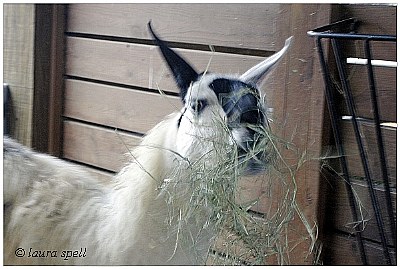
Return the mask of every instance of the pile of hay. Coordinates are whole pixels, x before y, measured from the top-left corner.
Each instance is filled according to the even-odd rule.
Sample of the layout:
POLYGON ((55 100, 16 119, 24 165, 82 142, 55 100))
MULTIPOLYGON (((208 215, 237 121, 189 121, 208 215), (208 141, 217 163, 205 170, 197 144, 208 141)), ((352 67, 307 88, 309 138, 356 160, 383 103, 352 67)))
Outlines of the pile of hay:
POLYGON ((172 227, 173 233, 179 233, 179 243, 189 248, 195 246, 199 232, 188 231, 182 232, 194 221, 204 221, 199 225, 204 229, 214 229, 218 235, 215 239, 210 251, 210 257, 208 263, 222 265, 263 265, 269 262, 276 264, 290 264, 290 250, 288 236, 288 225, 295 217, 299 217, 309 234, 308 238, 300 238, 309 242, 311 251, 316 241, 316 227, 308 223, 296 202, 296 172, 304 161, 301 155, 297 164, 293 167, 287 163, 280 152, 282 148, 289 149, 292 145, 272 135, 268 128, 252 127, 258 134, 258 141, 250 152, 239 160, 237 147, 228 140, 229 132, 222 120, 216 120, 215 124, 216 128, 216 137, 199 137, 199 141, 206 143, 205 147, 212 145, 210 151, 194 162, 183 160, 177 166, 175 174, 165 181, 162 187, 163 191, 167 193, 166 200, 171 209, 169 213, 169 223, 175 223, 171 220, 178 220, 178 227, 172 227), (263 185, 268 187, 268 192, 263 194, 271 203, 267 213, 257 214, 251 209, 256 207, 263 197, 257 197, 251 200, 244 201, 240 196, 240 181, 243 176, 247 160, 262 153, 266 162, 265 169, 257 178, 264 181, 263 185), (177 206, 175 202, 182 199, 188 202, 177 206), (208 160, 219 160, 213 163, 208 160))

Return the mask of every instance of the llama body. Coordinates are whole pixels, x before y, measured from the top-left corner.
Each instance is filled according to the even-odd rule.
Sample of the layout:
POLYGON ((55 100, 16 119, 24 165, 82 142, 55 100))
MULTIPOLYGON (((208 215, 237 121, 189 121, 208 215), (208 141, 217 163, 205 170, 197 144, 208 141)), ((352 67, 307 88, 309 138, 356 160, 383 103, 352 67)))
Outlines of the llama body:
POLYGON ((212 171, 220 156, 227 156, 233 152, 249 152, 258 134, 248 125, 264 125, 266 120, 256 85, 284 54, 289 46, 289 40, 282 50, 240 76, 229 76, 204 73, 200 75, 156 36, 150 28, 155 40, 172 71, 179 88, 184 106, 182 110, 169 116, 150 131, 143 139, 140 145, 130 151, 131 162, 118 173, 110 184, 104 185, 76 166, 44 154, 35 153, 8 139, 4 140, 4 264, 97 264, 101 265, 176 264, 204 264, 207 258, 207 252, 215 233, 210 217, 211 213, 207 203, 199 204, 195 215, 182 221, 182 209, 190 200, 192 182, 185 180, 193 163, 204 165, 205 172, 212 171), (65 258, 63 251, 76 251, 80 257, 65 258), (223 141, 224 147, 216 147, 216 140, 223 141), (45 257, 28 257, 32 254, 45 257))
POLYGON ((134 160, 117 174, 110 186, 104 186, 78 167, 46 155, 35 153, 7 139, 5 141, 4 178, 20 179, 20 182, 5 181, 13 186, 5 185, 5 214, 9 214, 6 220, 5 255, 6 264, 192 264, 204 262, 209 244, 210 234, 203 233, 203 246, 198 245, 195 253, 183 248, 179 243, 173 225, 166 225, 169 210, 161 190, 163 179, 168 178, 172 164, 182 161, 172 151, 174 147, 170 147, 171 151, 162 149, 174 135, 175 130, 168 128, 178 121, 179 115, 175 114, 158 125, 131 154, 134 160), (85 257, 70 258, 66 260, 61 256, 64 250, 79 250, 85 248, 85 257), (28 257, 30 249, 31 255, 35 251, 57 250, 57 257, 51 257, 50 253, 47 258, 28 257), (25 257, 16 257, 15 251, 19 248, 25 249, 25 257))

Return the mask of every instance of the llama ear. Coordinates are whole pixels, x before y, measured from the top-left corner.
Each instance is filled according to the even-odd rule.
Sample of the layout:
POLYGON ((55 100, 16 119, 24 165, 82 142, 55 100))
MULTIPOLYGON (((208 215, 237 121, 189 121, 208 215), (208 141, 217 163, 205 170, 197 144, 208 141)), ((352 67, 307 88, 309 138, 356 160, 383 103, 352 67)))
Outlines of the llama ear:
POLYGON ((265 76, 267 74, 272 70, 283 56, 284 56, 291 44, 293 39, 293 36, 292 36, 287 39, 286 39, 284 47, 278 52, 268 58, 260 63, 251 68, 243 74, 240 77, 241 80, 246 83, 259 84, 261 81, 265 76))
POLYGON ((180 56, 167 46, 165 42, 157 37, 153 30, 151 26, 151 21, 149 21, 148 26, 149 30, 154 38, 155 43, 158 45, 166 61, 172 72, 174 77, 177 84, 180 89, 180 96, 183 102, 184 101, 187 91, 190 86, 192 82, 196 81, 198 77, 198 73, 180 56))

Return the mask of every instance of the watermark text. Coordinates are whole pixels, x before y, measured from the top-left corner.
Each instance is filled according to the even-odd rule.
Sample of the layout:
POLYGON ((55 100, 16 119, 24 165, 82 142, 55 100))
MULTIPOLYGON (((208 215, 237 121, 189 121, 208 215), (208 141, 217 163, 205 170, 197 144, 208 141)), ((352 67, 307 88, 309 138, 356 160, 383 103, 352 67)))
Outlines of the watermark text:
POLYGON ((21 258, 25 257, 26 258, 60 258, 64 260, 68 260, 72 258, 85 258, 87 254, 87 250, 86 248, 87 247, 74 250, 64 250, 60 251, 56 250, 40 250, 29 248, 30 249, 18 248, 15 251, 15 256, 21 258))

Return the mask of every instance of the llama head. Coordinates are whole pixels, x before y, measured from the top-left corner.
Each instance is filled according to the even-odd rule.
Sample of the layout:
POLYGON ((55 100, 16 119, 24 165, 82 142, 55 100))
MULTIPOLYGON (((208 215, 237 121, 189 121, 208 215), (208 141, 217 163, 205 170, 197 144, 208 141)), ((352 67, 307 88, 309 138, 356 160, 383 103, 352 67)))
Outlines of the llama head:
POLYGON ((292 37, 287 39, 284 46, 281 50, 242 74, 237 76, 211 73, 207 71, 199 74, 191 65, 175 52, 162 40, 155 34, 149 21, 148 27, 166 62, 171 70, 177 85, 180 90, 180 96, 184 106, 177 124, 177 152, 186 157, 199 157, 213 149, 212 143, 204 143, 215 138, 225 139, 228 144, 237 147, 237 154, 239 159, 246 159, 247 171, 254 172, 265 166, 263 156, 269 155, 258 151, 254 156, 248 157, 258 140, 260 135, 256 127, 265 127, 267 123, 265 107, 258 87, 267 74, 271 71, 285 54, 291 43, 292 37), (222 121, 226 128, 216 126, 222 121), (223 135, 220 130, 226 130, 227 134, 223 135))

